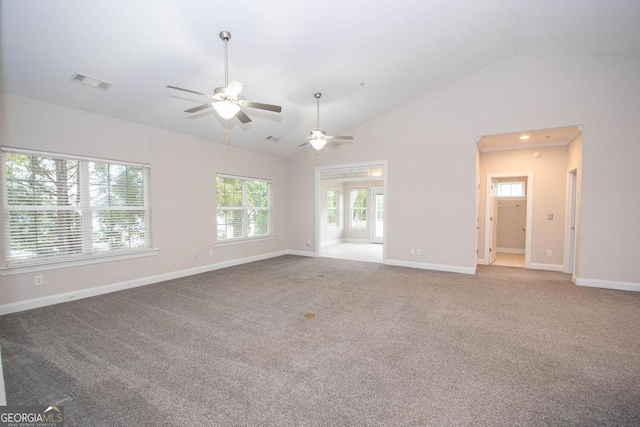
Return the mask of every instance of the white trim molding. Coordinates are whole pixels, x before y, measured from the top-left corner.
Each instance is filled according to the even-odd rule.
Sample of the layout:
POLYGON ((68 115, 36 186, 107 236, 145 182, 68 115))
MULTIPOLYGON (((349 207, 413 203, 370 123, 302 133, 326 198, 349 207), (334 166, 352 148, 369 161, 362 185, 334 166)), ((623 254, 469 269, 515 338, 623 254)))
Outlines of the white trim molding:
POLYGON ((537 270, 555 271, 562 272, 564 266, 561 264, 551 264, 535 263, 531 263, 525 268, 537 270))
POLYGON ((626 282, 606 280, 590 279, 579 278, 573 275, 572 279, 575 284, 579 286, 600 288, 607 289, 629 291, 640 292, 640 283, 626 282))
POLYGON ((466 267, 446 265, 426 263, 409 261, 388 259, 383 263, 386 265, 431 270, 466 274, 475 275, 476 271, 475 267, 466 267))

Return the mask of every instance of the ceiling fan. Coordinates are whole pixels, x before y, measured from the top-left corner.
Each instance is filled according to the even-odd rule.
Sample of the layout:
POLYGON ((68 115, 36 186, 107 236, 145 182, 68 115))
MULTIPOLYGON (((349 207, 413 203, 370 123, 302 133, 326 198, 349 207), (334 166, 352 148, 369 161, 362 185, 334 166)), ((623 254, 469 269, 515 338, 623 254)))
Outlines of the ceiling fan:
POLYGON ((303 147, 310 145, 316 152, 320 152, 329 142, 330 147, 337 148, 344 144, 352 144, 353 136, 331 136, 326 134, 326 131, 320 129, 320 122, 319 101, 322 94, 318 92, 313 95, 317 101, 317 126, 316 130, 312 130, 308 139, 310 140, 301 144, 298 147, 303 147))
POLYGON ((199 92, 171 85, 166 87, 203 96, 212 100, 200 106, 185 110, 186 113, 195 113, 210 107, 213 107, 220 117, 227 121, 236 116, 241 123, 247 123, 252 121, 240 108, 245 107, 260 109, 280 113, 282 109, 281 106, 252 102, 239 99, 239 95, 246 85, 236 80, 228 81, 228 64, 227 43, 231 37, 230 31, 221 31, 219 37, 223 40, 224 46, 225 87, 215 88, 213 95, 199 92))

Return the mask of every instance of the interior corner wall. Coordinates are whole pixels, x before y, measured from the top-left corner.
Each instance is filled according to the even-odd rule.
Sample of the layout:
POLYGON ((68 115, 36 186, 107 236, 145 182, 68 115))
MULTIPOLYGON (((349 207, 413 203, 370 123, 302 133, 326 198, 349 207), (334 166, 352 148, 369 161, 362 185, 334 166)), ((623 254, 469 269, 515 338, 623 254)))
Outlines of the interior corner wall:
MULTIPOLYGON (((640 183, 640 169, 636 164, 640 154, 640 120, 640 58, 606 56, 514 55, 364 124, 344 132, 355 136, 354 144, 322 155, 319 165, 363 162, 383 159, 387 161, 387 258, 426 265, 475 269, 476 261, 475 241, 476 141, 478 136, 583 124, 581 227, 578 251, 581 277, 593 281, 612 281, 640 283, 640 264, 636 260, 639 249, 640 223, 640 195, 624 190, 620 183, 640 183), (412 247, 423 247, 422 256, 409 254, 412 247)), ((314 236, 314 203, 313 198, 315 155, 305 151, 289 159, 289 177, 296 177, 296 182, 289 181, 289 201, 296 200, 297 213, 289 229, 289 241, 294 244, 314 236)))
POLYGON ((0 143, 4 146, 50 152, 149 164, 151 168, 152 243, 160 252, 155 256, 43 271, 44 285, 35 288, 33 274, 19 274, 0 277, 0 306, 63 293, 82 291, 92 288, 182 272, 205 270, 216 265, 263 257, 286 252, 288 248, 288 212, 287 163, 286 159, 265 155, 202 139, 14 95, 0 93, 0 143), (272 180, 273 226, 276 238, 226 246, 216 246, 215 173, 255 177, 272 180), (213 251, 213 257, 209 257, 209 251, 213 251))

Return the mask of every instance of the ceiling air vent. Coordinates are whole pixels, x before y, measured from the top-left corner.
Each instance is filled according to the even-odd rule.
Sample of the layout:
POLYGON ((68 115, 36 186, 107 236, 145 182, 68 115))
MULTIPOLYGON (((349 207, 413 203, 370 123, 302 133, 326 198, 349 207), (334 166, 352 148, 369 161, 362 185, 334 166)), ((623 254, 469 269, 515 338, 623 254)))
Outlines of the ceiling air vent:
POLYGON ((110 88, 112 84, 108 82, 92 77, 76 73, 75 72, 71 80, 74 82, 83 84, 88 86, 106 91, 110 88))

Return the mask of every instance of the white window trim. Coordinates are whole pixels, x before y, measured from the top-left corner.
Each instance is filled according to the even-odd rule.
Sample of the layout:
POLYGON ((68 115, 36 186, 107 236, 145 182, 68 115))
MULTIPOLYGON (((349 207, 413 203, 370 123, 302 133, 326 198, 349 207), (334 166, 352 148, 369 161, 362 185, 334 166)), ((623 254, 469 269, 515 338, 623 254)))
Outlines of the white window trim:
MULTIPOLYGON (((85 252, 78 256, 67 258, 45 258, 31 262, 0 268, 0 276, 4 276, 51 270, 107 262, 117 261, 157 255, 159 249, 152 247, 152 227, 150 227, 146 236, 148 247, 144 247, 112 251, 85 252)), ((85 168, 88 162, 96 162, 144 168, 146 190, 145 195, 144 206, 149 209, 149 216, 151 212, 150 194, 151 190, 150 179, 151 165, 110 159, 90 157, 16 148, 5 146, 1 146, 0 151, 5 152, 19 153, 28 155, 68 159, 81 161, 79 167, 85 168)), ((85 171, 80 177, 80 186, 88 186, 88 175, 85 171)), ((6 163, 1 161, 2 176, 0 182, 5 183, 6 171, 6 163)), ((83 237, 83 247, 89 247, 92 242, 85 233, 83 237)), ((89 198, 82 198, 80 206, 71 210, 81 210, 87 208, 83 203, 89 198)), ((4 250, 7 251, 7 241, 5 236, 3 240, 4 250)), ((9 232, 6 224, 4 224, 6 237, 9 232)), ((6 188, 2 188, 2 192, 6 197, 6 188)), ((91 212, 92 208, 88 206, 87 212, 91 212)), ((85 215, 86 219, 90 220, 90 215, 85 215)), ((6 253, 2 263, 6 263, 6 253)), ((126 206, 117 208, 127 210, 126 206)), ((3 210, 6 202, 6 198, 3 202, 3 210)), ((130 208, 139 210, 139 206, 130 208)))
POLYGON ((268 240, 276 237, 273 224, 273 181, 269 179, 251 177, 217 173, 215 177, 238 179, 242 180, 242 207, 218 207, 216 198, 216 223, 215 246, 223 246, 231 244, 252 242, 260 240, 268 240), (219 210, 241 210, 243 213, 243 222, 242 237, 235 237, 219 240, 217 236, 217 214, 219 210), (257 181, 269 183, 269 191, 268 208, 256 207, 248 207, 246 203, 246 181, 257 181), (268 222, 269 233, 264 235, 256 236, 247 236, 248 232, 248 218, 247 209, 265 210, 269 211, 269 224, 268 222))
MULTIPOLYGON (((352 192, 357 191, 364 191, 367 195, 367 202, 369 202, 369 196, 368 192, 366 188, 350 188, 349 191, 349 229, 356 230, 367 230, 369 227, 368 214, 369 216, 369 208, 368 206, 364 208, 365 210, 366 226, 362 227, 352 225, 353 215, 353 207, 352 192)), ((362 207, 357 209, 363 209, 362 207)))
POLYGON ((8 267, 0 270, 0 276, 5 276, 29 273, 35 272, 53 270, 95 264, 139 258, 143 257, 154 256, 159 253, 159 249, 155 248, 143 248, 145 249, 135 250, 127 254, 122 253, 118 254, 108 253, 96 253, 89 259, 84 259, 69 261, 61 261, 46 263, 35 265, 8 267))
POLYGON ((503 196, 497 195, 498 199, 511 200, 526 200, 526 195, 527 191, 526 186, 526 182, 522 181, 502 181, 497 183, 497 184, 499 188, 501 184, 503 185, 510 184, 508 185, 519 184, 522 186, 523 191, 524 195, 512 196, 503 196))
POLYGON ((326 230, 338 230, 342 229, 341 214, 342 210, 341 209, 341 197, 340 199, 341 192, 339 188, 329 187, 328 186, 327 191, 336 191, 336 207, 330 209, 335 209, 336 213, 336 225, 329 225, 328 220, 328 212, 330 208, 327 202, 327 225, 326 230))

